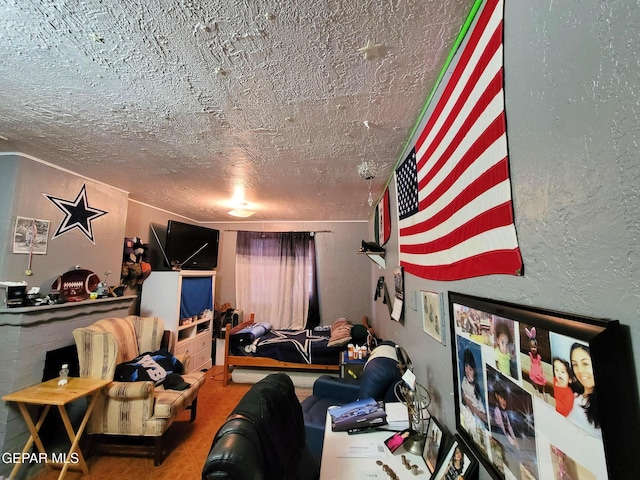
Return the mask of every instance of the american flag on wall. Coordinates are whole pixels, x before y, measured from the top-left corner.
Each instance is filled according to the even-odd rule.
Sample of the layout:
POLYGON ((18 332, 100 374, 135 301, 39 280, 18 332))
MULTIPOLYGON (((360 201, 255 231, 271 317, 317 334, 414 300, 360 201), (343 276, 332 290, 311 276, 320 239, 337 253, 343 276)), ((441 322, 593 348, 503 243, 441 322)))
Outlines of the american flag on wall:
POLYGON ((438 280, 455 280, 491 274, 521 275, 523 266, 514 223, 509 174, 503 84, 503 0, 488 0, 467 35, 467 40, 458 53, 458 59, 431 112, 412 150, 396 171, 396 178, 398 202, 400 263, 406 272, 422 278, 438 280))

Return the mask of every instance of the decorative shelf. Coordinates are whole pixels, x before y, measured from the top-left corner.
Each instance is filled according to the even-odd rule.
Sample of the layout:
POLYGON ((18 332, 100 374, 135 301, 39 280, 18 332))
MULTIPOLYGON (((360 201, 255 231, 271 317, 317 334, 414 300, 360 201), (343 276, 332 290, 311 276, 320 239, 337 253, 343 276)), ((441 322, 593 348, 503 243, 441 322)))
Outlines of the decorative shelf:
POLYGON ((369 257, 375 264, 382 268, 386 268, 385 253, 385 252, 360 251, 356 253, 360 255, 365 255, 369 257))

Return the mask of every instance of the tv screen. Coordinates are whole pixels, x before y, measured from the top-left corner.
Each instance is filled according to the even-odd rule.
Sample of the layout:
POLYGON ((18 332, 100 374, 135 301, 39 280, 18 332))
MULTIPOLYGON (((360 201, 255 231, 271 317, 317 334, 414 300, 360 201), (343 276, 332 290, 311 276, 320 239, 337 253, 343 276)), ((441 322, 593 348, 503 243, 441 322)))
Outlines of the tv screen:
POLYGON ((170 220, 168 221, 165 248, 165 252, 171 267, 177 269, 210 270, 217 267, 219 239, 219 230, 170 220))

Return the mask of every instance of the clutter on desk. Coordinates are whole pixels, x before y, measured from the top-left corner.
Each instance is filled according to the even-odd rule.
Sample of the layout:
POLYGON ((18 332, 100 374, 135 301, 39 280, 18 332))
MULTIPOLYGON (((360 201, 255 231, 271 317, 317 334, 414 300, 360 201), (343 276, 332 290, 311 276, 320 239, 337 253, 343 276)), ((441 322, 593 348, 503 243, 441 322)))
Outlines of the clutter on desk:
POLYGON ((372 398, 366 398, 335 407, 331 407, 327 410, 331 417, 332 431, 348 431, 350 430, 377 427, 387 424, 385 407, 383 401, 377 401, 372 398))

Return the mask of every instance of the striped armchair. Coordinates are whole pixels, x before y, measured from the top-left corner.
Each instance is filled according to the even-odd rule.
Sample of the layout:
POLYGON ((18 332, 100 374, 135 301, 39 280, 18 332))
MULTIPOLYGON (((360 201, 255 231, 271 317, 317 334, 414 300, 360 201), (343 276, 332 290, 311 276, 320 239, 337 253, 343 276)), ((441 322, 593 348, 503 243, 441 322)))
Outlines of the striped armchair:
MULTIPOLYGON (((187 390, 168 390, 149 381, 131 382, 122 382, 114 381, 102 390, 87 425, 87 433, 95 435, 142 436, 154 438, 154 465, 159 466, 164 457, 163 440, 164 434, 179 414, 187 408, 191 409, 191 421, 195 421, 198 391, 207 377, 202 371, 183 375, 185 382, 191 385, 187 390)), ((77 346, 81 377, 88 377, 113 379, 116 366, 121 363, 130 361, 142 353, 156 351, 160 348, 164 333, 164 324, 161 318, 129 316, 125 318, 110 318, 102 319, 86 327, 74 329, 73 334, 77 346)), ((185 370, 189 359, 184 359, 185 370)))

